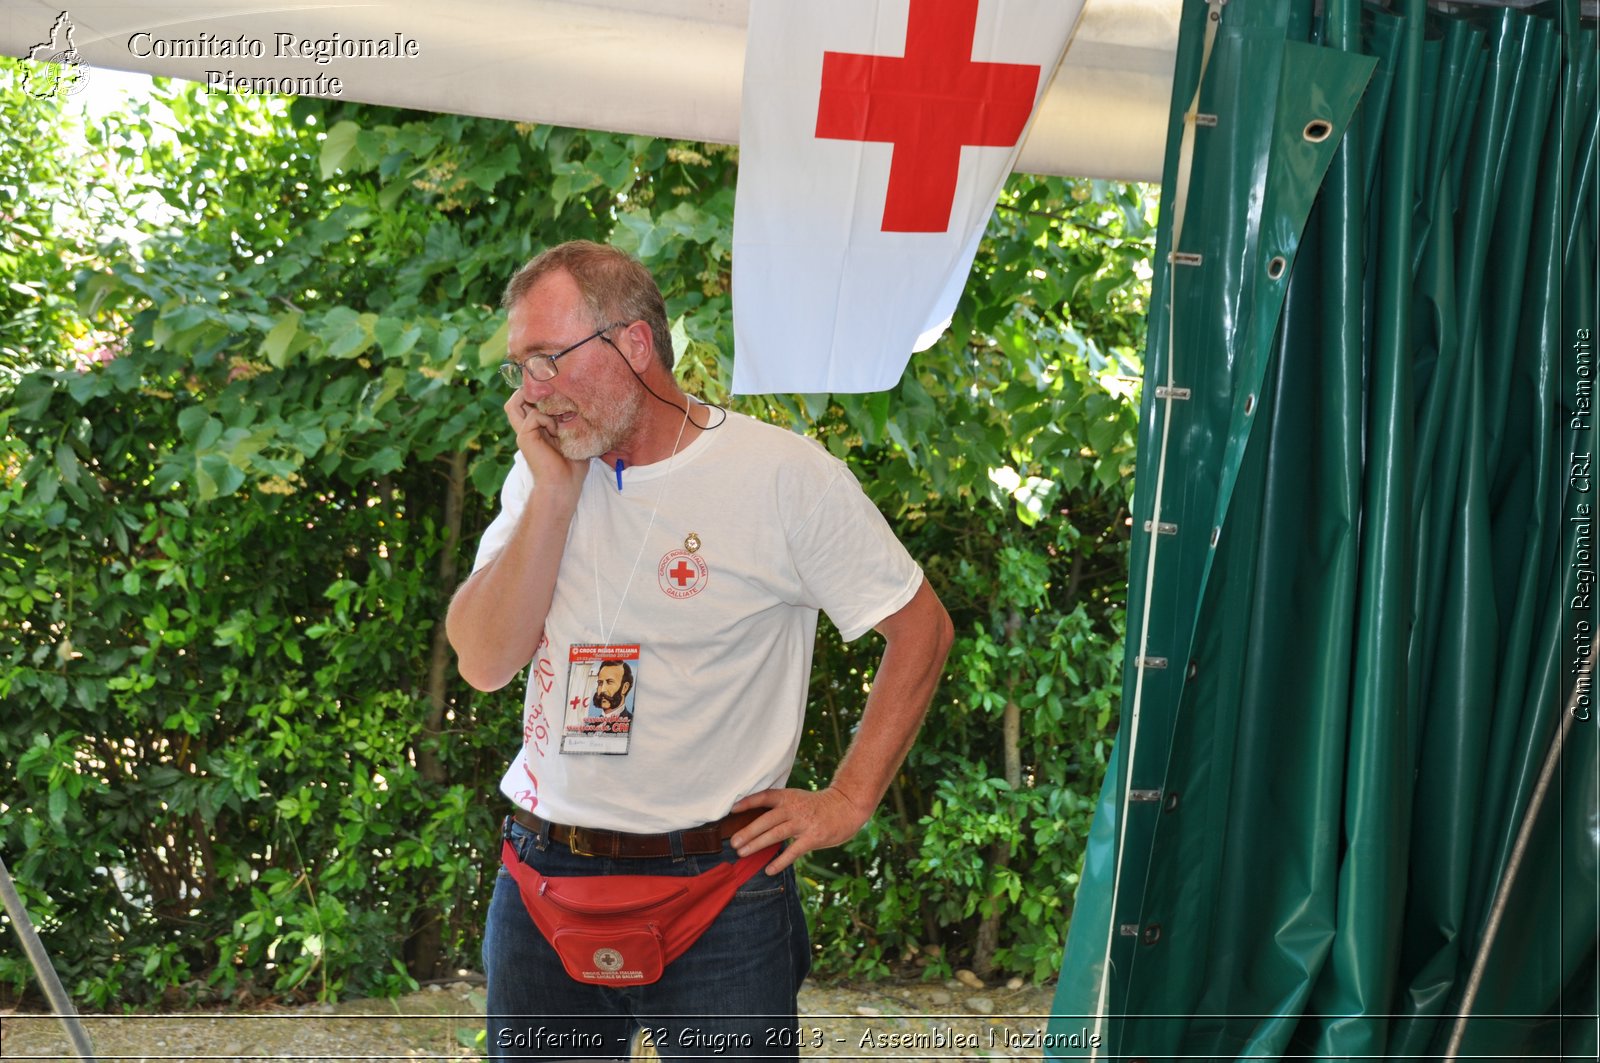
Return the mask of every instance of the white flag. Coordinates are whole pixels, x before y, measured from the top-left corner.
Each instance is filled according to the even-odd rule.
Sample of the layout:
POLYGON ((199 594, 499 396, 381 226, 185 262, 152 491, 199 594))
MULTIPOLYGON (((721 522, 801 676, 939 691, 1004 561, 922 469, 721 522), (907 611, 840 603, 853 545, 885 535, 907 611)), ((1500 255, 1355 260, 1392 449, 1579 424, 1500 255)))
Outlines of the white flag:
POLYGON ((989 216, 1018 155, 1028 122, 1066 50, 1083 0, 752 0, 748 26, 733 244, 734 392, 872 392, 896 385, 911 354, 932 344, 950 321, 989 216))

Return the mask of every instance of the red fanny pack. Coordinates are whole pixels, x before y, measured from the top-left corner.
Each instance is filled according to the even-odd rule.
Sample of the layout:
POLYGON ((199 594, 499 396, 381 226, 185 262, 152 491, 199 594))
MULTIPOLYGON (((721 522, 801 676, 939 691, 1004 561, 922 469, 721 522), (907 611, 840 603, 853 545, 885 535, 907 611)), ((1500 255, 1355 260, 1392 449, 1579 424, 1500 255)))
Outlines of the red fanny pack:
POLYGON ((577 981, 605 985, 642 985, 658 981, 665 965, 684 953, 710 925, 740 887, 774 855, 777 846, 691 877, 620 875, 547 877, 523 863, 508 840, 502 847, 502 862, 515 880, 524 903, 535 924, 556 949, 569 976, 577 981))

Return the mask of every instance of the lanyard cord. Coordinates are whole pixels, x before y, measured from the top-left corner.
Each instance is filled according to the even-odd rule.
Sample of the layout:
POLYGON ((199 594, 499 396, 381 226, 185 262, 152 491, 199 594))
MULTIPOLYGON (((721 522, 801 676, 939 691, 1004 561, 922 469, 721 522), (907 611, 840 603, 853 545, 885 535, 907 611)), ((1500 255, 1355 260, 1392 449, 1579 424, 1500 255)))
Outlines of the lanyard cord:
POLYGON ((657 492, 649 521, 611 622, 609 626, 604 624, 602 598, 597 556, 591 555, 596 597, 597 625, 601 633, 601 645, 610 645, 611 636, 621 613, 658 514, 660 505, 674 468, 679 446, 689 419, 689 410, 686 404, 683 418, 666 471, 657 492))

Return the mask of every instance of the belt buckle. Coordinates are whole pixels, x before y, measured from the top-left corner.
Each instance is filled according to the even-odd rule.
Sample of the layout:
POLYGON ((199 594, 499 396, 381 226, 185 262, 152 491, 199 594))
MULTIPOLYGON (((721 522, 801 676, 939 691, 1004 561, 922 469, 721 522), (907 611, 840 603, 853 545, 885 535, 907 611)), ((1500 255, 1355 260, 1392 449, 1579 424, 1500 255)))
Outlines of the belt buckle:
POLYGON ((567 843, 569 851, 575 855, 586 857, 593 857, 601 855, 586 844, 582 839, 589 836, 589 829, 575 826, 570 829, 568 833, 567 843))

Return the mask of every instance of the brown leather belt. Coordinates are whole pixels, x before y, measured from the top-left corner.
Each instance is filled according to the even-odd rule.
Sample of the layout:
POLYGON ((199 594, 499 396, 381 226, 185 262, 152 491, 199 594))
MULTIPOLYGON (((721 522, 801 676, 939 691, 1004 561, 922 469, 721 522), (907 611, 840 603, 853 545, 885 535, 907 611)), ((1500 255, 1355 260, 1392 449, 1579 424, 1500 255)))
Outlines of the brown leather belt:
POLYGON ((729 815, 720 820, 669 834, 637 834, 549 823, 527 811, 519 809, 512 813, 513 820, 536 834, 542 834, 567 847, 576 855, 618 858, 645 858, 674 856, 673 833, 681 839, 681 855, 711 855, 720 853, 723 842, 762 814, 763 809, 752 809, 729 815))

